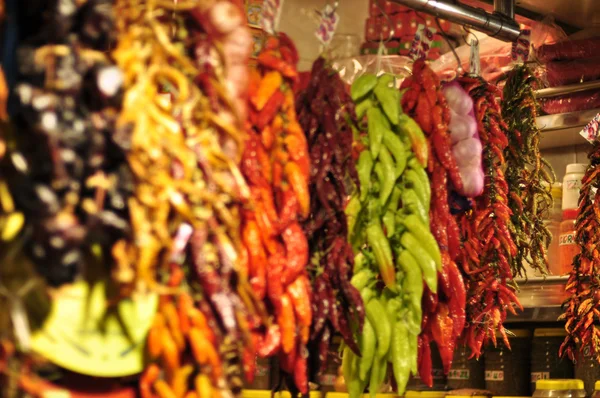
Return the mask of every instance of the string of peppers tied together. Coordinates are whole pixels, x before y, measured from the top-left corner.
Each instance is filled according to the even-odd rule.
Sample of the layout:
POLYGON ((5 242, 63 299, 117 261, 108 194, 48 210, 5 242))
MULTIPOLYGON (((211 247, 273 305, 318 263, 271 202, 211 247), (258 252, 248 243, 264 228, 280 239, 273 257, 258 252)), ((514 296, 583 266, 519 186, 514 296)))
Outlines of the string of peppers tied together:
POLYGON ((135 184, 134 196, 129 199, 132 238, 119 240, 111 249, 116 262, 112 276, 126 294, 131 289, 152 289, 161 294, 158 311, 148 336, 147 346, 149 362, 141 378, 139 387, 142 397, 232 397, 240 394, 243 382, 242 350, 250 341, 249 325, 259 323, 260 304, 255 301, 243 269, 244 260, 239 231, 240 207, 248 197, 248 189, 237 164, 240 160, 244 136, 241 121, 246 110, 234 99, 244 95, 246 86, 225 84, 235 66, 246 67, 250 53, 250 33, 244 22, 242 10, 228 1, 177 4, 165 2, 120 0, 116 4, 118 42, 111 54, 123 72, 125 93, 116 131, 130 138, 127 161, 133 172, 135 184), (227 51, 233 41, 248 43, 236 52, 227 51), (224 13, 230 17, 225 25, 219 17, 224 13))
MULTIPOLYGON (((283 35, 268 38, 264 48, 258 57, 258 69, 251 77, 251 86, 249 92, 249 138, 242 161, 242 170, 249 183, 252 200, 244 211, 242 233, 249 260, 248 272, 254 292, 258 299, 264 300, 268 312, 274 316, 274 323, 255 331, 253 340, 259 357, 278 355, 281 369, 288 376, 288 386, 293 392, 297 389, 304 394, 308 393, 308 352, 306 347, 309 341, 312 320, 311 287, 307 269, 309 254, 309 246, 300 222, 310 215, 310 195, 308 185, 310 174, 310 162, 306 138, 296 116, 294 97, 299 80, 296 66, 298 59, 294 45, 283 35)), ((254 361, 254 355, 246 354, 248 361, 254 361)))
POLYGON ((419 376, 429 386, 433 385, 430 342, 435 340, 446 374, 450 369, 456 343, 462 333, 465 322, 466 291, 462 274, 455 262, 460 254, 461 241, 460 232, 455 219, 450 213, 449 194, 452 187, 460 190, 462 183, 458 168, 451 151, 451 140, 448 128, 450 117, 450 112, 440 88, 440 81, 433 71, 426 65, 423 59, 418 59, 413 66, 413 74, 405 79, 401 87, 407 90, 402 98, 402 106, 405 112, 413 116, 428 138, 429 144, 429 153, 427 169, 431 182, 432 190, 429 217, 430 227, 440 249, 442 259, 438 274, 440 288, 437 293, 430 288, 425 291, 422 302, 423 312, 422 332, 419 338, 419 376))
POLYGON ((518 210, 512 214, 512 221, 509 226, 517 251, 511 265, 514 275, 525 276, 525 263, 545 275, 548 271, 548 263, 547 252, 552 236, 544 221, 548 218, 552 203, 551 187, 555 180, 555 176, 551 166, 540 154, 539 147, 541 132, 536 123, 538 107, 534 92, 535 77, 527 65, 519 65, 512 69, 506 77, 502 100, 502 114, 508 125, 507 133, 509 145, 505 148, 505 157, 507 165, 506 178, 509 187, 508 200, 509 208, 518 210))
POLYGON ((356 254, 352 285, 360 291, 366 310, 363 332, 357 331, 360 351, 355 353, 350 345, 344 348, 342 363, 343 372, 351 397, 358 397, 368 383, 371 395, 378 393, 387 373, 388 362, 391 362, 399 394, 404 392, 411 373, 418 375, 417 352, 422 319, 421 304, 424 282, 433 293, 437 291, 437 270, 442 266, 442 258, 436 242, 429 229, 430 189, 428 178, 424 168, 428 161, 427 142, 421 130, 413 119, 402 113, 400 106, 400 94, 391 75, 374 76, 366 73, 354 82, 350 93, 356 105, 356 112, 362 130, 366 119, 367 135, 361 136, 359 141, 361 148, 357 166, 360 188, 352 196, 346 208, 350 241, 356 254))
POLYGON ((563 304, 564 313, 558 319, 564 320, 567 335, 560 348, 559 355, 568 357, 572 360, 578 360, 582 358, 584 352, 589 350, 589 356, 600 362, 600 331, 596 325, 600 318, 600 293, 600 278, 600 259, 598 255, 598 231, 600 223, 600 143, 597 139, 589 154, 590 164, 582 179, 582 185, 580 189, 578 215, 575 226, 575 241, 582 251, 575 256, 566 287, 567 298, 563 304))
POLYGON ((326 369, 329 347, 334 333, 340 333, 346 344, 359 352, 353 333, 354 326, 362 330, 365 314, 363 302, 359 292, 351 283, 354 255, 348 240, 348 224, 344 209, 348 197, 358 183, 353 153, 353 130, 357 123, 354 107, 346 86, 337 73, 328 66, 324 58, 319 58, 313 65, 305 86, 296 97, 296 107, 299 119, 307 138, 310 150, 311 167, 310 182, 311 208, 310 215, 303 225, 309 244, 311 256, 311 276, 314 289, 312 298, 313 318, 309 350, 316 353, 310 361, 310 373, 313 380, 326 369))
POLYGON ((473 100, 479 136, 483 146, 484 192, 473 200, 472 208, 465 213, 457 216, 462 238, 462 249, 457 259, 465 277, 467 289, 467 320, 463 337, 473 356, 479 357, 483 348, 490 340, 496 345, 496 334, 499 333, 508 348, 510 345, 503 324, 506 318, 507 310, 516 315, 515 306, 523 309, 510 285, 513 281, 511 266, 517 250, 509 230, 512 212, 508 205, 508 185, 504 177, 504 152, 508 144, 506 131, 508 127, 502 117, 500 106, 496 98, 502 94, 497 87, 486 82, 482 79, 464 76, 457 80, 473 100))

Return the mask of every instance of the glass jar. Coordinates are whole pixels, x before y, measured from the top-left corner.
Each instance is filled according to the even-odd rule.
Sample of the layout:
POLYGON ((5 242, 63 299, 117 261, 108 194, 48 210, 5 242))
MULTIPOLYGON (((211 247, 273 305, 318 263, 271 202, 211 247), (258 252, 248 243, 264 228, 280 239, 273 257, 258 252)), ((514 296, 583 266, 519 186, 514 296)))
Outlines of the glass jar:
POLYGON ((600 380, 600 366, 590 354, 590 350, 587 346, 578 357, 575 366, 575 378, 580 379, 584 382, 585 389, 588 396, 592 396, 595 389, 598 394, 598 398, 600 398, 600 390, 596 387, 600 387, 598 380, 600 380))
POLYGON ((572 270, 573 259, 581 250, 575 241, 575 224, 578 212, 578 209, 569 209, 563 211, 563 220, 560 224, 559 231, 559 246, 560 272, 561 275, 567 274, 572 270))
POLYGON ((531 363, 531 377, 532 389, 535 388, 536 381, 543 379, 570 379, 574 377, 574 367, 572 362, 568 359, 563 359, 559 357, 559 349, 566 335, 564 328, 543 328, 541 329, 535 329, 532 346, 531 363))
POLYGON ((600 398, 600 381, 596 381, 594 387, 594 391, 592 395, 592 398, 600 398))
POLYGON ((482 359, 478 360, 474 358, 469 359, 470 353, 466 346, 460 346, 455 349, 452 366, 447 376, 447 384, 450 389, 463 389, 467 388, 474 389, 485 389, 485 371, 484 364, 482 359))
POLYGON ((529 373, 531 336, 531 332, 525 328, 520 330, 511 330, 513 335, 509 336, 510 350, 504 343, 502 338, 498 338, 496 347, 490 344, 486 349, 485 358, 485 389, 491 391, 493 395, 510 396, 528 396, 530 393, 530 383, 529 373))
POLYGON ((588 164, 569 164, 566 168, 566 173, 563 179, 562 208, 564 210, 578 208, 579 195, 581 186, 582 179, 587 169, 588 164))
POLYGON ((551 379, 547 380, 537 380, 536 387, 534 394, 531 396, 534 398, 585 398, 586 394, 584 388, 584 384, 582 380, 574 379, 551 379))

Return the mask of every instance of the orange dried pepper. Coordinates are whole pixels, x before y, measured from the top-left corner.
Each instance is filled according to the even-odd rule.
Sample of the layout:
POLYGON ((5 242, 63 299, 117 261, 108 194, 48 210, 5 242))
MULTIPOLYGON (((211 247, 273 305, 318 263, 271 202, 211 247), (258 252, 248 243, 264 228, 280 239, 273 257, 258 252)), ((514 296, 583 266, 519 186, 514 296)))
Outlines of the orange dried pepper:
POLYGON ((266 73, 265 73, 261 80, 257 90, 255 94, 250 97, 250 101, 255 107, 258 111, 262 110, 267 102, 280 87, 283 82, 281 74, 277 71, 271 71, 266 73))
POLYGON ((192 308, 194 308, 194 302, 191 296, 186 293, 182 293, 178 298, 178 310, 180 329, 183 334, 187 335, 191 327, 190 314, 192 308))
POLYGON ((157 380, 154 384, 154 388, 160 398, 177 398, 177 397, 169 385, 163 380, 157 380))
POLYGON ((188 380, 195 368, 192 365, 188 364, 177 370, 175 372, 171 385, 173 391, 178 398, 180 398, 184 396, 187 390, 188 384, 188 380))
POLYGON ((195 379, 195 383, 194 383, 197 395, 202 398, 207 397, 212 397, 212 386, 210 380, 207 376, 203 374, 199 374, 195 379))
POLYGON ((168 326, 174 341, 179 351, 183 351, 185 347, 185 339, 182 333, 179 315, 175 305, 170 299, 169 301, 165 302, 160 310, 164 315, 168 326))
POLYGON ((310 195, 308 187, 308 176, 303 174, 298 164, 294 162, 290 161, 285 166, 284 170, 287 180, 297 197, 302 217, 307 218, 310 213, 310 195))
POLYGON ((277 322, 281 330, 282 344, 283 351, 288 354, 292 352, 295 348, 296 326, 296 322, 291 300, 288 294, 284 293, 281 297, 280 303, 281 303, 279 314, 277 314, 277 322))
POLYGON ((165 321, 163 316, 161 313, 157 313, 154 318, 152 326, 149 331, 147 341, 147 345, 148 351, 150 358, 154 359, 158 357, 161 353, 163 348, 162 339, 162 331, 165 327, 165 321))

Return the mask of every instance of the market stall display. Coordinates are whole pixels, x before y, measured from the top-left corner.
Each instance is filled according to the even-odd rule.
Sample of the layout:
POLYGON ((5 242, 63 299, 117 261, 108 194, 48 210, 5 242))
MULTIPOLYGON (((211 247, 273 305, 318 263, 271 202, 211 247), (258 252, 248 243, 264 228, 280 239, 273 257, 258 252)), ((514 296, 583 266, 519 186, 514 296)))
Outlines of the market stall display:
MULTIPOLYGON (((452 38, 432 34, 423 41, 417 22, 445 29, 447 23, 384 0, 370 1, 367 39, 378 54, 332 61, 320 55, 306 73, 297 69, 306 45, 279 31, 281 2, 264 0, 63 0, 55 2, 0 0, 3 34, 0 49, 0 343, 0 395, 46 397, 59 394, 72 397, 227 398, 269 395, 363 397, 526 396, 537 379, 569 378, 588 368, 585 387, 590 388, 600 357, 597 302, 598 142, 589 154, 590 166, 575 152, 560 191, 549 163, 542 155, 538 111, 582 110, 595 103, 587 92, 540 100, 540 81, 554 85, 595 79, 597 38, 544 45, 535 52, 542 69, 533 69, 526 57, 530 42, 526 28, 514 46, 482 39, 491 58, 494 47, 503 51, 502 70, 480 76, 457 70, 464 60, 430 62, 452 38), (555 294, 536 276, 563 269, 570 277, 551 277, 557 290, 566 281, 566 301, 558 324, 549 304, 533 310, 531 305, 555 294), (411 58, 382 54, 394 46, 421 49, 411 58), (529 297, 518 289, 535 283, 546 296, 529 297), (562 194, 564 214, 551 203, 562 194), (551 238, 559 255, 547 257, 551 238), (517 326, 522 311, 530 325, 517 326), (384 33, 395 40, 383 44, 384 33)), ((584 396, 581 381, 538 380, 534 396, 584 396)), ((339 3, 322 8, 317 35, 325 47, 336 29, 339 3)), ((581 134, 594 141, 599 116, 581 134)), ((471 61, 477 65, 477 42, 473 39, 471 61)))

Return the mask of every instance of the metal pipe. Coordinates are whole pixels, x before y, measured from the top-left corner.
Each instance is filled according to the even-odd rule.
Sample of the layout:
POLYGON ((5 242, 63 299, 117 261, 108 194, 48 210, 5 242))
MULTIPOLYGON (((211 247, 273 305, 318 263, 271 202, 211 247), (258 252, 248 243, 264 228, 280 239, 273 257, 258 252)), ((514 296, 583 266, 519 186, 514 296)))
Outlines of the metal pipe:
POLYGON ((536 90, 535 94, 537 98, 551 97, 556 96, 589 90, 594 89, 600 88, 600 80, 596 80, 598 81, 593 81, 574 84, 570 85, 553 87, 536 90))
POLYGON ((501 14, 507 17, 507 18, 514 19, 515 13, 515 7, 514 0, 494 0, 494 12, 497 13, 501 14))
POLYGON ((390 0, 393 2, 401 4, 419 11, 425 12, 450 21, 456 23, 464 25, 487 34, 500 40, 507 41, 516 41, 520 34, 520 27, 514 20, 502 14, 498 13, 490 14, 481 9, 472 7, 458 3, 449 3, 436 0, 390 0))

